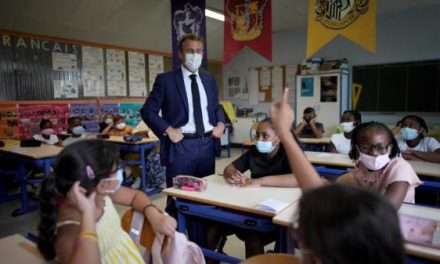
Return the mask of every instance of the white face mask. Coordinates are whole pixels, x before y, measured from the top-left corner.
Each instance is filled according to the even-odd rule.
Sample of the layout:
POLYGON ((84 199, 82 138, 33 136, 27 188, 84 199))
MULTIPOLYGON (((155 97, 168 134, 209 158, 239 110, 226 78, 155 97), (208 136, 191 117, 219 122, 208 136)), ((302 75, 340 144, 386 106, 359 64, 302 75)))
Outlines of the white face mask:
POLYGON ((185 56, 185 60, 184 64, 188 70, 192 72, 193 73, 197 72, 201 65, 203 57, 202 54, 198 53, 186 53, 185 56))
POLYGON ((41 130, 41 134, 43 135, 48 136, 55 134, 55 130, 51 128, 48 128, 41 130))
POLYGON ((370 170, 375 171, 379 170, 385 167, 390 161, 389 155, 389 151, 385 154, 377 156, 373 156, 360 152, 359 160, 366 168, 370 170))
POLYGON ((342 130, 346 133, 348 133, 352 132, 355 127, 354 124, 354 122, 342 122, 341 124, 340 122, 340 126, 344 129, 342 130))
POLYGON ((116 126, 117 129, 122 130, 126 127, 126 125, 123 121, 122 123, 118 123, 116 126))
POLYGON ((103 179, 102 181, 105 182, 110 183, 108 184, 112 187, 110 189, 106 189, 104 192, 108 194, 110 194, 114 193, 119 190, 123 181, 123 169, 121 168, 116 171, 116 178, 103 179))
POLYGON ((85 131, 84 127, 80 126, 76 126, 72 128, 72 134, 78 136, 80 136, 85 133, 85 131))
POLYGON ((113 120, 110 118, 106 118, 108 119, 105 119, 104 123, 105 121, 105 124, 109 125, 113 124, 113 120))

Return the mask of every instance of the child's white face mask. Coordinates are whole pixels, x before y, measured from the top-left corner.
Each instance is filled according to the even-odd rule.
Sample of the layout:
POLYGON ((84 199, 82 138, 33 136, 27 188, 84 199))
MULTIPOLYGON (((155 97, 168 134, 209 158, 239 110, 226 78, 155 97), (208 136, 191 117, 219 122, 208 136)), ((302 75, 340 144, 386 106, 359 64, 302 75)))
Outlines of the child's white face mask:
POLYGON ((112 194, 119 190, 123 181, 123 169, 121 168, 116 171, 116 176, 114 179, 113 177, 111 178, 101 180, 102 184, 103 185, 101 185, 104 190, 103 192, 107 194, 112 194))

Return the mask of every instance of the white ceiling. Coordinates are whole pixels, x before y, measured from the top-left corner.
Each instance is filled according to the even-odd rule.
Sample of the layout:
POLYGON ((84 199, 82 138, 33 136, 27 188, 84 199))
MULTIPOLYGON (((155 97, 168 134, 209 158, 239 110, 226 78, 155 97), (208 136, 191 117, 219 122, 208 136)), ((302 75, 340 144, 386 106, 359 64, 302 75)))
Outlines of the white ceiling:
MULTIPOLYGON (((0 4, 0 28, 75 39, 118 45, 127 47, 168 52, 171 50, 170 19, 170 0, 41 0, 37 1, 23 0, 2 0, 0 4)), ((305 30, 307 22, 307 0, 272 0, 273 32, 305 30)), ((440 4, 440 0, 378 0, 378 14, 384 14, 400 12, 407 9, 424 7, 440 4)), ((208 54, 211 59, 221 59, 223 55, 223 23, 208 18, 207 23, 208 54)), ((221 11, 223 10, 223 0, 206 0, 207 7, 221 11)))

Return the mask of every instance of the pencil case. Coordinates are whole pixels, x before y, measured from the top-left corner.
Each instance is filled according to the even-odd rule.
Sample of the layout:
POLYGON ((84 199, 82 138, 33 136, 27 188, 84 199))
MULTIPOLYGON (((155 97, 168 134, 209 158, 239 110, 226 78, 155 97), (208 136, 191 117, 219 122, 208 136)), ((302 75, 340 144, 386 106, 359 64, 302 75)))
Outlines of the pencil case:
POLYGON ((205 190, 206 190, 208 184, 206 180, 202 178, 198 178, 193 176, 181 175, 179 175, 173 178, 173 185, 174 187, 182 190, 189 191, 201 192, 205 190))

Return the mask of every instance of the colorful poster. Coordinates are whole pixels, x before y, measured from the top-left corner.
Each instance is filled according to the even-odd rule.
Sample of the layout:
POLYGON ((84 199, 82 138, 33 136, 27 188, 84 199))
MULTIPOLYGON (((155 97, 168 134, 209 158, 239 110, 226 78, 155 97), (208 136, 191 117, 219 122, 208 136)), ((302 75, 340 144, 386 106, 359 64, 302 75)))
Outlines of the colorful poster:
POLYGON ((140 111, 143 105, 142 104, 132 103, 121 103, 120 106, 119 112, 121 116, 123 116, 127 124, 133 127, 136 127, 141 120, 140 111))
POLYGON ((119 104, 102 104, 101 106, 100 104, 99 114, 102 115, 111 114, 109 115, 114 115, 114 116, 119 114, 119 104))
POLYGON ((26 138, 31 138, 35 134, 39 133, 40 130, 39 125, 41 119, 48 119, 52 122, 57 133, 61 133, 67 129, 67 120, 69 116, 69 108, 67 104, 18 104, 18 126, 19 132, 21 137, 26 138))
POLYGON ((205 0, 171 0, 171 24, 172 28, 171 31, 172 36, 173 64, 173 69, 180 67, 180 61, 178 58, 178 53, 179 49, 178 44, 180 40, 183 36, 191 33, 201 37, 204 41, 204 47, 202 67, 206 69, 207 67, 207 47, 206 26, 205 7, 206 5, 205 0))
POLYGON ((6 104, 4 105, 0 105, 0 138, 18 138, 19 136, 18 132, 17 119, 17 108, 16 104, 6 104))
POLYGON ((224 29, 224 63, 227 64, 237 52, 247 46, 260 54, 270 61, 272 60, 272 21, 271 0, 256 0, 252 1, 240 0, 225 0, 224 3, 225 16, 224 29))
POLYGON ((98 109, 97 104, 71 104, 70 107, 70 115, 71 117, 75 116, 79 116, 88 119, 97 119, 98 111, 98 109))

